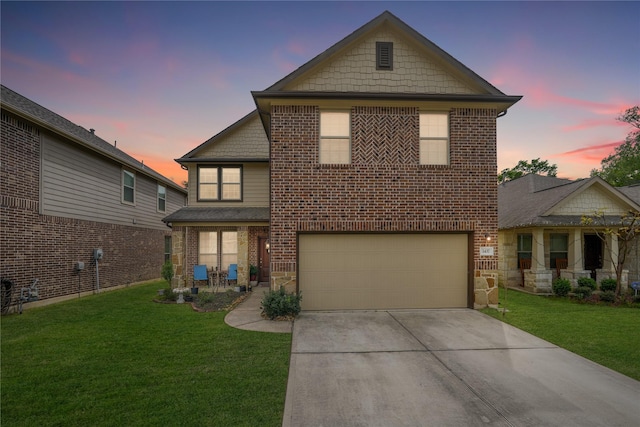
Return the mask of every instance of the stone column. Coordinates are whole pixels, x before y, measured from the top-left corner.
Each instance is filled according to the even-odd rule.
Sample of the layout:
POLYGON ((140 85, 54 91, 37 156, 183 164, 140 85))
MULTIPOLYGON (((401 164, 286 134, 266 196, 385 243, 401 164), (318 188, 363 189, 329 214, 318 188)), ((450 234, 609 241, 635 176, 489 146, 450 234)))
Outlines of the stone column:
POLYGON ((547 269, 545 265, 544 231, 545 230, 539 228, 532 231, 533 242, 532 243, 532 264, 530 272, 525 271, 525 289, 531 292, 538 293, 552 293, 551 283, 552 285, 552 271, 547 269))
POLYGON ((543 229, 537 228, 532 230, 532 261, 531 270, 545 270, 545 259, 544 238, 544 234, 543 229))
POLYGON ((569 252, 568 256, 569 258, 568 269, 575 271, 582 271, 584 268, 583 250, 582 237, 582 229, 574 229, 570 235, 569 248, 569 252))
POLYGON ((249 237, 248 226, 237 227, 238 250, 237 257, 237 273, 238 277, 237 282, 238 286, 248 286, 249 272, 249 237))

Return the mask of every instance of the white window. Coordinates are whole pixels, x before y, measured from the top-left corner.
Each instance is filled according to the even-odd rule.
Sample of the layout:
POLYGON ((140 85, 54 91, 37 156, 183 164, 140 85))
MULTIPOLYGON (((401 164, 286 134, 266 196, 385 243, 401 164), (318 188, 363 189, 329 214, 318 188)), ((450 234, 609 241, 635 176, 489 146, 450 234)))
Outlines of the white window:
POLYGON ((319 153, 319 163, 324 164, 349 164, 351 160, 350 133, 350 112, 333 112, 325 111, 320 113, 320 130, 319 153))
POLYGON ((238 201, 242 200, 242 168, 239 166, 222 166, 218 167, 206 166, 202 166, 198 168, 198 200, 205 200, 238 201))
POLYGON ((135 204, 135 174, 132 172, 126 170, 122 170, 122 202, 124 203, 135 204))
POLYGON ((218 251, 218 233, 214 231, 204 231, 199 233, 199 240, 198 265, 207 265, 207 269, 214 269, 218 267, 217 257, 218 251))
POLYGON ((221 266, 223 270, 228 270, 230 264, 237 264, 237 255, 238 250, 237 239, 237 231, 223 231, 221 239, 221 249, 222 254, 221 259, 221 266))
POLYGON ((157 193, 157 208, 158 212, 165 212, 166 210, 166 187, 162 185, 158 184, 157 193))
POLYGON ((447 113, 420 113, 420 164, 429 165, 445 165, 449 164, 449 117, 447 113))
POLYGON ((228 270, 230 264, 237 264, 238 254, 238 250, 237 231, 223 231, 219 232, 213 231, 201 231, 199 234, 199 241, 198 264, 207 266, 207 269, 214 269, 219 267, 222 270, 228 270))

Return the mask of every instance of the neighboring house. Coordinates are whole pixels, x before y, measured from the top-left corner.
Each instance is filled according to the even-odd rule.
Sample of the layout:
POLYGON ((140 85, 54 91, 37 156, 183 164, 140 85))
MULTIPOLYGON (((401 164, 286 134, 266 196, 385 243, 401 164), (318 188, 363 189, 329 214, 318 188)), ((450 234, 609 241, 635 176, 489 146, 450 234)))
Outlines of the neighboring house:
POLYGON ((160 277, 163 261, 170 259, 171 231, 161 219, 185 204, 186 190, 95 135, 93 130, 88 131, 2 85, 1 92, 0 247, 0 276, 14 283, 13 302, 17 300, 21 288, 30 285, 35 278, 39 278, 39 300, 53 301, 160 277), (101 248, 102 256, 97 263, 93 252, 101 248))
MULTIPOLYGON (((580 277, 591 277, 599 283, 603 278, 616 278, 610 250, 617 251, 618 243, 614 236, 608 236, 604 242, 596 233, 594 227, 581 224, 582 217, 592 215, 596 212, 603 212, 608 224, 614 225, 620 221, 620 215, 631 210, 640 210, 640 186, 614 188, 598 177, 573 181, 559 178, 530 174, 499 185, 498 193, 499 207, 499 249, 500 283, 513 287, 521 287, 528 291, 536 293, 550 293, 552 282, 559 276, 570 279, 574 287, 580 277)), ((638 280, 638 239, 627 260, 623 277, 623 287, 627 286, 629 279, 638 280)), ((605 227, 595 227, 600 230, 605 227)))
POLYGON ((497 250, 496 122, 521 96, 507 96, 387 11, 267 89, 252 93, 258 110, 178 160, 189 168, 189 206, 166 218, 174 230, 174 254, 183 253, 183 283, 188 283, 194 262, 225 268, 225 229, 237 235, 237 244, 227 246, 236 252, 240 284, 245 284, 247 265, 258 261, 268 233, 271 287, 303 292, 302 309, 359 309, 469 307, 497 303, 497 250), (229 186, 231 200, 225 199, 224 185, 229 186), (238 168, 240 173, 232 172, 225 178, 226 168, 238 168), (258 133, 257 114, 264 127, 258 133))

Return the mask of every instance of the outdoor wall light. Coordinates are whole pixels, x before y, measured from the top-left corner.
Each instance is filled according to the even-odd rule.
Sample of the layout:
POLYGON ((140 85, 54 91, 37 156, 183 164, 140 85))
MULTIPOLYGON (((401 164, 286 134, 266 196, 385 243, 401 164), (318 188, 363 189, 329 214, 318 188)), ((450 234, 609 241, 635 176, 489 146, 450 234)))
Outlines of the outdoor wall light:
POLYGON ((491 241, 491 236, 487 233, 484 234, 485 238, 488 242, 491 241))
POLYGON ((268 253, 270 252, 270 243, 268 242, 266 242, 265 247, 268 253))

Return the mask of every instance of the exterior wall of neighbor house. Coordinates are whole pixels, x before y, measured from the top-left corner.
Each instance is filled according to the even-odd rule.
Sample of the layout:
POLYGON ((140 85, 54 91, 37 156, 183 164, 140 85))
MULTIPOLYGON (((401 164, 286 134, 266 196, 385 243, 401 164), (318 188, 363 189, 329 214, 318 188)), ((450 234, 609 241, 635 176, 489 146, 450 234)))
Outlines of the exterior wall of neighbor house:
MULTIPOLYGON (((319 105, 274 105, 271 112, 271 285, 275 290, 282 285, 291 290, 296 290, 297 247, 296 238, 298 232, 473 232, 473 267, 476 278, 487 275, 497 278, 497 250, 493 256, 479 257, 480 246, 497 246, 497 188, 495 184, 496 158, 496 110, 488 109, 439 107, 450 112, 450 166, 419 166, 419 109, 415 107, 380 107, 351 106, 352 162, 347 165, 318 165, 319 105), (492 238, 488 243, 485 234, 492 238)), ((497 289, 489 297, 497 303, 497 289)))
MULTIPOLYGON (((52 159, 41 157, 44 141, 55 140, 56 145, 73 144, 51 134, 33 123, 2 110, 2 155, 0 185, 0 275, 14 283, 14 303, 21 288, 30 285, 34 278, 39 278, 39 299, 44 303, 69 298, 101 289, 114 288, 159 277, 165 254, 165 237, 170 235, 170 230, 159 220, 167 213, 158 213, 154 206, 152 212, 143 211, 139 205, 136 216, 143 222, 145 217, 157 215, 159 224, 150 227, 135 225, 130 218, 127 226, 99 219, 92 220, 75 215, 46 210, 43 206, 47 188, 42 186, 42 164, 51 164, 52 159), (102 248, 104 256, 97 266, 93 258, 93 249, 102 248), (76 272, 75 262, 84 262, 84 270, 76 272)), ((73 168, 61 166, 60 174, 74 178, 79 182, 90 180, 83 164, 73 168)), ((167 212, 184 205, 184 196, 168 190, 167 212)), ((138 174, 138 192, 149 186, 153 193, 147 197, 155 199, 157 191, 155 181, 144 182, 145 178, 138 174)), ((103 171, 103 160, 96 155, 92 157, 82 152, 83 161, 96 164, 96 170, 103 171)), ((116 205, 120 205, 120 167, 115 167, 117 185, 109 191, 118 193, 116 205)), ((101 202, 94 202, 104 210, 109 210, 113 204, 108 195, 102 194, 101 202)), ((69 206, 75 202, 72 196, 65 201, 69 206)), ((104 188, 101 183, 97 188, 104 188)))

